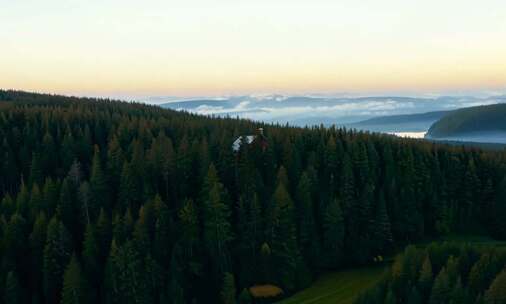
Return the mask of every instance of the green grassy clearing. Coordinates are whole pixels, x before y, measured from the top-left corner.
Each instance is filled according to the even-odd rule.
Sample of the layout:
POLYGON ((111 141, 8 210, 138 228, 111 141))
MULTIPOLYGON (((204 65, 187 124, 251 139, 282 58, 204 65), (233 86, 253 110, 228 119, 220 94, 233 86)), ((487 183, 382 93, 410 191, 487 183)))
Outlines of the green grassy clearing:
MULTIPOLYGON (((348 304, 353 303, 354 298, 362 291, 372 286, 375 282, 379 280, 384 271, 390 264, 366 268, 361 268, 345 270, 326 274, 321 276, 308 288, 299 292, 288 298, 281 301, 277 304, 328 304, 348 304)), ((469 243, 477 245, 489 245, 500 247, 506 246, 506 242, 494 240, 491 237, 478 235, 450 235, 437 239, 432 239, 414 244, 417 246, 426 246, 433 242, 458 242, 469 243)), ((385 261, 393 261, 393 256, 385 259, 385 261)))
POLYGON ((288 298, 278 303, 281 304, 307 304, 311 303, 324 304, 330 303, 335 304, 348 304, 352 303, 355 297, 363 290, 368 288, 378 281, 384 272, 386 265, 379 266, 346 270, 322 275, 308 288, 299 292, 288 298))

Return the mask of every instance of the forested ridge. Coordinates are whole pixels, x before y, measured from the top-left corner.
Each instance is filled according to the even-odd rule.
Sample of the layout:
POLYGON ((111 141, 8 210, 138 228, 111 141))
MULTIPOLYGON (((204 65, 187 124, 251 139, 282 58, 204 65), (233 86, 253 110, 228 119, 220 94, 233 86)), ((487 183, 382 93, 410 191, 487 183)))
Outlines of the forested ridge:
POLYGON ((368 264, 402 244, 449 233, 486 233, 498 238, 506 238, 506 153, 440 145, 434 143, 324 127, 302 128, 263 124, 240 119, 203 117, 135 103, 36 94, 13 91, 0 91, 0 199, 1 270, 0 285, 2 303, 237 303, 251 303, 248 287, 260 284, 277 285, 287 294, 308 286, 321 271, 352 265, 368 264), (232 150, 232 142, 241 135, 255 134, 260 126, 264 129, 266 145, 242 143, 239 153, 232 150))
POLYGON ((495 105, 480 106, 465 108, 453 111, 444 116, 438 121, 433 124, 428 131, 428 135, 433 138, 444 137, 448 137, 466 134, 466 133, 481 132, 493 132, 506 131, 506 104, 493 104, 495 105))

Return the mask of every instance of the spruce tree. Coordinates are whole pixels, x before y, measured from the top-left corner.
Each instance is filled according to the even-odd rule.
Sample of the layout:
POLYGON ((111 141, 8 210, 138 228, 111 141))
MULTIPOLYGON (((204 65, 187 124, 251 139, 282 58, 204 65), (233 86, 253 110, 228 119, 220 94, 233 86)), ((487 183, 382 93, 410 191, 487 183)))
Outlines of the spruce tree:
POLYGON ((275 281, 287 290, 292 290, 295 286, 295 273, 299 256, 299 251, 296 240, 295 217, 293 208, 294 208, 292 200, 281 179, 272 198, 273 209, 270 218, 270 237, 273 265, 275 265, 275 281))
POLYGON ((339 201, 335 198, 327 207, 325 213, 323 225, 324 231, 323 237, 324 251, 326 257, 327 257, 326 262, 328 266, 334 267, 338 265, 343 255, 344 247, 343 249, 344 241, 345 229, 343 216, 339 201))
POLYGON ((89 291, 86 285, 86 281, 82 273, 81 268, 77 259, 74 254, 66 267, 63 276, 63 285, 61 293, 61 304, 69 304, 94 303, 89 301, 89 291))
POLYGON ((313 203, 311 195, 311 186, 309 178, 307 174, 303 173, 299 181, 297 188, 297 206, 296 210, 298 233, 298 239, 299 246, 302 250, 302 253, 305 258, 311 265, 315 265, 319 254, 314 250, 319 247, 317 240, 316 224, 315 224, 313 203))
POLYGON ((235 304, 236 302, 236 293, 235 280, 233 274, 226 272, 224 275, 221 294, 222 303, 225 304, 235 304))
POLYGON ((124 162, 121 174, 119 190, 118 199, 121 210, 126 210, 129 208, 136 208, 138 202, 137 200, 140 195, 140 190, 135 179, 134 174, 132 167, 127 161, 124 162))
POLYGON ((49 216, 53 214, 56 207, 58 203, 59 197, 59 191, 57 183, 50 178, 46 178, 46 180, 43 189, 43 209, 45 213, 49 216))
POLYGON ((28 218, 29 212, 29 205, 30 195, 27 186, 23 183, 22 182, 20 190, 16 198, 16 209, 18 214, 25 218, 28 218))
POLYGON ((86 227, 83 244, 82 255, 83 264, 84 268, 84 274, 87 280, 90 284, 93 290, 97 290, 100 286, 102 274, 102 266, 100 262, 100 258, 99 245, 96 236, 95 228, 92 224, 88 224, 86 227))
POLYGON ((429 254, 425 258, 421 268, 418 280, 418 289, 421 293, 422 299, 427 300, 429 296, 433 281, 433 272, 429 254))
POLYGON ((4 303, 15 304, 19 304, 23 303, 22 300, 22 293, 18 278, 15 272, 11 271, 9 273, 8 271, 5 281, 5 285, 3 293, 3 299, 4 303))
POLYGON ((247 288, 243 289, 239 295, 238 300, 238 304, 251 304, 252 302, 252 298, 250 293, 247 288))
POLYGON ((47 226, 47 219, 45 214, 41 212, 37 217, 34 223, 32 231, 29 238, 29 242, 31 255, 31 266, 32 272, 31 277, 32 285, 34 289, 33 294, 33 298, 43 299, 43 287, 41 283, 42 281, 43 257, 45 244, 46 240, 47 226))
POLYGON ((17 213, 12 215, 4 231, 3 244, 3 268, 8 271, 16 269, 24 269, 25 259, 27 256, 27 220, 17 213))
POLYGON ((497 304, 506 303, 506 268, 502 272, 497 275, 485 294, 485 304, 497 304))
POLYGON ((109 190, 107 182, 107 177, 103 171, 100 156, 100 150, 96 145, 91 170, 90 184, 91 196, 91 203, 89 209, 89 216, 93 222, 96 218, 101 208, 109 209, 110 200, 109 195, 109 190))
POLYGON ((430 297, 429 302, 431 304, 435 304, 446 303, 450 298, 451 293, 452 289, 450 285, 448 274, 445 268, 443 268, 436 277, 432 288, 430 297))
POLYGON ((205 199, 203 203, 204 219, 203 227, 204 239, 215 270, 220 274, 226 272, 230 267, 228 247, 233 238, 232 234, 231 225, 229 221, 230 213, 227 204, 227 195, 226 190, 219 180, 215 167, 211 164, 207 175, 206 182, 209 192, 205 194, 205 199))
POLYGON ((388 293, 387 294, 385 299, 384 304, 396 304, 397 302, 395 295, 392 290, 393 289, 389 289, 388 293))
POLYGON ((63 224, 57 217, 53 217, 49 223, 47 230, 47 237, 44 249, 43 272, 43 278, 44 294, 48 303, 58 303, 60 298, 61 284, 64 271, 67 264, 70 259, 72 250, 71 237, 69 233, 63 224))
POLYGON ((390 218, 388 214, 386 203, 383 193, 380 193, 379 198, 377 205, 374 224, 376 225, 373 228, 376 233, 377 240, 379 240, 379 245, 380 245, 379 249, 382 253, 391 246, 394 242, 392 233, 391 228, 390 218))

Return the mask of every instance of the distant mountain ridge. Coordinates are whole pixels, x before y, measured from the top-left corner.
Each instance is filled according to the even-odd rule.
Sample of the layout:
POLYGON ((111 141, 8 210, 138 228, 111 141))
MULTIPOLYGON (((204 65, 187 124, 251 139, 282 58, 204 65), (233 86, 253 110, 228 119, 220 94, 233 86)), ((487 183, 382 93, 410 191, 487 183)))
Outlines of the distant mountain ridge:
POLYGON ((413 114, 397 115, 383 116, 372 118, 359 122, 346 125, 348 127, 356 129, 378 132, 424 132, 428 130, 432 124, 451 112, 452 111, 437 111, 431 112, 413 114))
POLYGON ((177 101, 173 100, 166 103, 157 103, 162 107, 177 110, 181 110, 203 115, 230 116, 260 121, 295 125, 299 126, 320 125, 344 125, 360 123, 357 127, 366 126, 373 129, 386 122, 373 120, 366 123, 361 122, 374 118, 390 116, 388 124, 397 119, 396 124, 403 124, 406 128, 426 131, 437 118, 439 114, 424 114, 431 112, 442 112, 472 106, 506 102, 506 96, 479 97, 465 96, 445 96, 434 98, 384 96, 358 97, 293 96, 276 95, 254 95, 250 96, 234 96, 215 98, 203 98, 177 101), (410 114, 423 115, 403 118, 398 115, 412 115, 410 114), (419 124, 412 125, 415 119, 419 124))
POLYGON ((398 123, 408 123, 414 121, 432 121, 432 120, 436 121, 440 119, 452 111, 436 111, 434 112, 429 112, 416 114, 394 115, 377 117, 369 119, 357 123, 355 124, 368 125, 395 124, 398 123))
POLYGON ((431 138, 446 138, 465 135, 471 135, 484 132, 496 134, 506 133, 506 104, 493 104, 495 105, 490 105, 465 108, 454 111, 443 117, 429 128, 427 136, 431 138))

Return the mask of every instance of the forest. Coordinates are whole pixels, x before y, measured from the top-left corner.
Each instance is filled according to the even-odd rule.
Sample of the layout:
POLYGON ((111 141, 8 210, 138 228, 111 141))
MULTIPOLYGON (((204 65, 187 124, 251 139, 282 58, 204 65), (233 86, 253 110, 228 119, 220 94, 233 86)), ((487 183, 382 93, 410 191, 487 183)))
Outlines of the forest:
POLYGON ((428 131, 428 135, 433 138, 448 137, 462 135, 467 133, 492 132, 502 132, 506 131, 506 104, 500 103, 486 106, 479 106, 460 109, 450 112, 432 125, 428 131))
POLYGON ((413 246, 408 246, 403 255, 398 256, 390 270, 378 284, 360 295, 355 304, 381 303, 390 304, 400 303, 417 304, 443 304, 447 303, 472 304, 501 304, 506 303, 506 249, 489 246, 481 246, 452 243, 434 243, 426 248, 417 248, 413 246))
MULTIPOLYGON (((232 118, 205 117, 143 104, 101 99, 80 98, 12 91, 0 91, 0 303, 174 303, 257 303, 250 291, 252 286, 267 285, 278 287, 286 296, 309 285, 320 273, 345 267, 371 264, 407 244, 448 234, 486 234, 498 239, 506 239, 506 152, 444 145, 431 142, 322 126, 299 128, 232 118), (232 145, 241 135, 243 139, 236 151, 232 145), (251 144, 244 135, 256 135, 251 144)), ((391 277, 385 280, 377 297, 405 299, 414 288, 419 270, 430 268, 435 279, 416 287, 420 303, 440 303, 427 291, 431 283, 463 289, 473 281, 465 275, 484 259, 504 260, 504 253, 483 252, 473 249, 433 246, 427 252, 409 249, 402 259, 394 263, 391 277), (463 269, 462 260, 464 254, 468 259, 463 269)), ((491 267, 487 277, 470 289, 474 298, 484 299, 486 287, 501 269, 491 267)), ((371 295, 358 303, 384 303, 371 295)))

